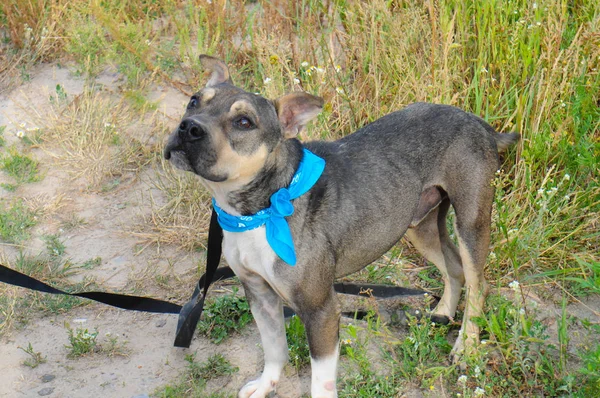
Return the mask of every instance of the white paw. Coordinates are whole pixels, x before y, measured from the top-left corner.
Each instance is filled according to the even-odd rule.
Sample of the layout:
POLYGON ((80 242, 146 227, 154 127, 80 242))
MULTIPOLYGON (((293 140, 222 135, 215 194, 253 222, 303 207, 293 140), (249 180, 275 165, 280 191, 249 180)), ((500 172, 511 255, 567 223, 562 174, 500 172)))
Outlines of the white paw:
POLYGON ((263 376, 246 384, 240 391, 237 398, 263 398, 267 396, 270 392, 274 390, 277 382, 276 380, 263 380, 263 376))

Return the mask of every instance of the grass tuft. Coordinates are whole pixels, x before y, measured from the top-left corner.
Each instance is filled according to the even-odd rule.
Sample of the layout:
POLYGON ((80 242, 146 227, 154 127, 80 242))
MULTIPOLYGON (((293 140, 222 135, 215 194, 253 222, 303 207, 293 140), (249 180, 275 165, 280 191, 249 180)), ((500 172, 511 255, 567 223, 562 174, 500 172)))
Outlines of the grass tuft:
POLYGON ((246 298, 237 296, 237 288, 232 293, 221 296, 206 303, 204 309, 202 318, 199 322, 197 328, 199 332, 207 337, 215 344, 219 344, 225 340, 230 334, 241 331, 252 319, 249 305, 246 298))

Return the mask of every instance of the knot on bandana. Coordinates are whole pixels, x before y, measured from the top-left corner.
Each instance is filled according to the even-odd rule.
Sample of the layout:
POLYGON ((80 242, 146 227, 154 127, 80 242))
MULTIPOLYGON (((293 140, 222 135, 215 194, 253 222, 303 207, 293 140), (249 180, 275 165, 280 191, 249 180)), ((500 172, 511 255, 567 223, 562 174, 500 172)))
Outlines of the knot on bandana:
POLYGON ((286 217, 292 215, 294 211, 294 208, 291 202, 291 196, 288 190, 283 188, 274 193, 270 198, 271 204, 272 216, 286 217))
POLYGON ((288 187, 280 189, 270 196, 271 206, 252 215, 242 216, 232 216, 219 207, 213 197, 213 206, 217 214, 219 223, 224 230, 231 232, 243 232, 265 225, 267 241, 276 254, 285 262, 293 267, 296 263, 296 256, 290 228, 285 218, 293 214, 294 210, 292 201, 307 192, 319 179, 325 167, 325 161, 308 150, 303 148, 303 157, 288 187))

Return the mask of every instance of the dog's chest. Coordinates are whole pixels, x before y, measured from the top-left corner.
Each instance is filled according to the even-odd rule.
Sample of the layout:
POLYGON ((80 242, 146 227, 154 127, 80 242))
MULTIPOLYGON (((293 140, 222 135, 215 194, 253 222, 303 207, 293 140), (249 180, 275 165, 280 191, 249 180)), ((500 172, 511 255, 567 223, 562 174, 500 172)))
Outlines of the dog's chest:
POLYGON ((223 231, 223 253, 228 263, 239 277, 243 278, 244 273, 250 272, 258 274, 268 281, 272 281, 274 276, 273 267, 276 259, 276 255, 267 241, 266 237, 265 226, 260 227, 252 230, 241 232, 233 232, 223 231))

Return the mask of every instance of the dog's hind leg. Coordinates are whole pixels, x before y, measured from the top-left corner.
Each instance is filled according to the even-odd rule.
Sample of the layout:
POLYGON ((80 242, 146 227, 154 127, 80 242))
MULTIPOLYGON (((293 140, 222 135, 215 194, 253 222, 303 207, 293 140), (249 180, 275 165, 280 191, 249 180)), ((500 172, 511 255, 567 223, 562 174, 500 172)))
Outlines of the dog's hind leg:
POLYGON ((264 352, 264 369, 261 377, 246 384, 240 391, 238 395, 239 398, 261 398, 265 397, 274 390, 283 369, 288 359, 288 349, 285 331, 282 300, 278 295, 262 277, 255 275, 244 278, 243 283, 246 296, 249 301, 252 313, 258 327, 264 352))
POLYGON ((479 190, 473 190, 467 200, 459 200, 454 203, 456 218, 456 233, 458 237, 460 254, 462 261, 465 276, 466 296, 465 311, 459 335, 451 353, 454 362, 457 362, 465 350, 469 351, 479 343, 479 328, 473 319, 482 315, 486 295, 488 289, 484 274, 484 268, 489 249, 490 239, 491 213, 493 198, 493 189, 489 184, 482 185, 479 190))
POLYGON ((311 384, 311 398, 337 398, 336 382, 339 351, 339 326, 341 311, 333 288, 320 297, 303 295, 309 298, 310 302, 299 303, 298 314, 305 325, 310 350, 312 379, 311 384))
POLYGON ((442 275, 444 283, 444 292, 433 314, 443 317, 453 318, 461 295, 461 290, 465 280, 460 256, 457 248, 449 237, 446 225, 446 216, 451 203, 447 197, 440 202, 439 206, 432 210, 416 225, 409 228, 405 235, 415 247, 424 257, 438 268, 442 275))

